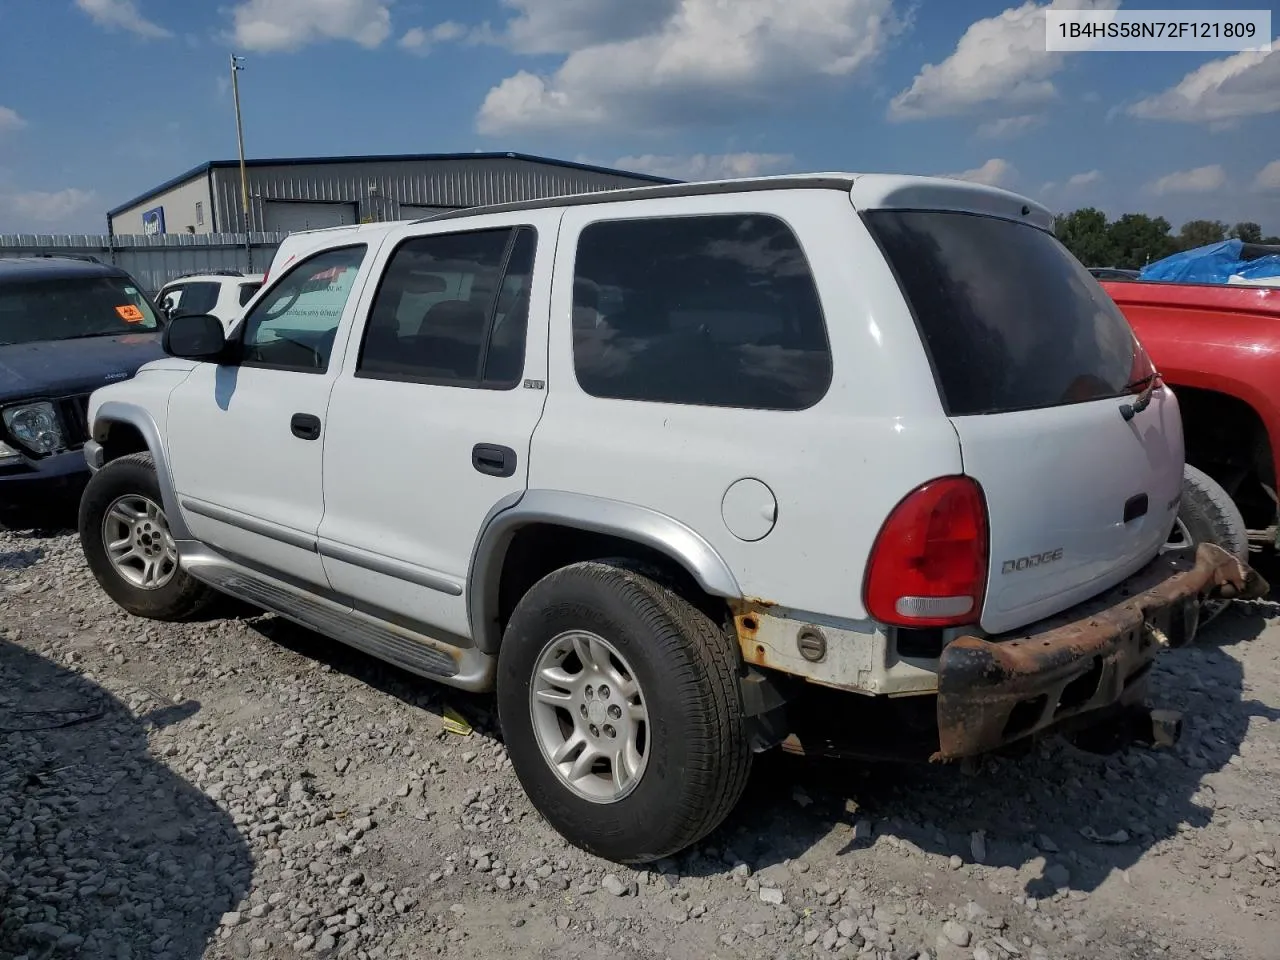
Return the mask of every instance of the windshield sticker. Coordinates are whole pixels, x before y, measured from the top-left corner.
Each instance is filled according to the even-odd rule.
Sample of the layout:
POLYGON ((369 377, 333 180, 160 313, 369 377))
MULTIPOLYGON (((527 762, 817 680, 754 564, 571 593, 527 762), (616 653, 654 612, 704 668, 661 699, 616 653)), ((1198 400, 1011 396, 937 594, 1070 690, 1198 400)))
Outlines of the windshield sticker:
POLYGON ((132 304, 115 306, 116 313, 125 321, 129 323, 137 323, 144 321, 144 315, 138 307, 132 304))

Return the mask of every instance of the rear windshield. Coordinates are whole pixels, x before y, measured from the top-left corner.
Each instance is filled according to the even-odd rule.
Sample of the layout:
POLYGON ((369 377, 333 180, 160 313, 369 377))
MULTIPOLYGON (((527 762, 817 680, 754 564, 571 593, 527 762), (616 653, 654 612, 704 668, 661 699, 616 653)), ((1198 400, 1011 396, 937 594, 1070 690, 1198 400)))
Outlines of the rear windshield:
POLYGON ((870 211, 864 217, 892 265, 927 346, 949 416, 960 416, 1042 408, 1119 396, 1131 390, 1135 340, 1126 319, 1088 271, 1055 237, 1030 225, 985 216, 943 211, 870 211))
POLYGON ((145 296, 134 284, 121 277, 90 277, 42 280, 0 285, 0 345, 120 335, 139 332, 153 332, 159 328, 156 316, 145 296))

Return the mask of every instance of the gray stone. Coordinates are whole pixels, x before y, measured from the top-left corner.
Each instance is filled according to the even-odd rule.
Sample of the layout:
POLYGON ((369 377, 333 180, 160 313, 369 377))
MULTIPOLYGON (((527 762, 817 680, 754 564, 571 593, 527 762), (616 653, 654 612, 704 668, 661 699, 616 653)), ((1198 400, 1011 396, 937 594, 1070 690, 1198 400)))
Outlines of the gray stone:
POLYGON ((783 892, 779 889, 771 887, 762 887, 759 892, 759 899, 763 902, 775 905, 781 905, 784 901, 783 892))
POLYGON ((986 843, 983 831, 975 831, 971 834, 970 841, 970 849, 973 860, 977 863, 985 863, 987 855, 986 843))
POLYGON ((629 891, 627 886, 615 874, 606 874, 601 882, 601 886, 606 892, 615 897, 621 897, 626 896, 629 891))
POLYGON ((942 932, 947 941, 959 947, 966 947, 970 943, 971 937, 970 931, 963 925, 954 920, 950 920, 943 924, 942 932))

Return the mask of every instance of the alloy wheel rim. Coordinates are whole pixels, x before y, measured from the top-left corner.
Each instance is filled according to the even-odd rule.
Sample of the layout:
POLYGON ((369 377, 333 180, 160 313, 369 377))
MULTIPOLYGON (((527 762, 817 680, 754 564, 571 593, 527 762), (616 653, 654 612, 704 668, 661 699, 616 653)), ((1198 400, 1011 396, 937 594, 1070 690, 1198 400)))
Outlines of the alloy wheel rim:
POLYGON ((140 494, 128 494, 115 499, 107 509, 102 524, 102 539, 113 570, 128 583, 143 590, 157 590, 168 584, 177 573, 179 562, 175 543, 163 511, 155 502, 140 494))
POLYGON ((614 803, 626 797, 637 787, 647 768, 649 724, 647 705, 635 673, 614 645, 592 632, 577 630, 561 633, 549 641, 537 658, 530 690, 530 706, 534 733, 544 757, 561 782, 576 795, 594 803, 614 803))

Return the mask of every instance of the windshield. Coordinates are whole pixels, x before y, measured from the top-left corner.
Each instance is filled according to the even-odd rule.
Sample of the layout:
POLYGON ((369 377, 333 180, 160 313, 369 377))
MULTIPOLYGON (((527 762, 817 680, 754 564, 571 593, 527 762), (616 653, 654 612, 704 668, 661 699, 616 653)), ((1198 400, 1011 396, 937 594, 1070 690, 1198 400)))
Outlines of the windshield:
POLYGON ((880 210, 864 215, 893 267, 929 351, 948 415, 961 416, 1043 408, 1120 396, 1131 390, 1136 340, 1124 316, 1089 272, 1054 236, 1032 226, 1001 219, 958 212, 880 210))
POLYGON ((156 314, 141 291, 126 278, 106 276, 41 280, 0 286, 0 345, 17 344, 156 331, 159 327, 156 314))

